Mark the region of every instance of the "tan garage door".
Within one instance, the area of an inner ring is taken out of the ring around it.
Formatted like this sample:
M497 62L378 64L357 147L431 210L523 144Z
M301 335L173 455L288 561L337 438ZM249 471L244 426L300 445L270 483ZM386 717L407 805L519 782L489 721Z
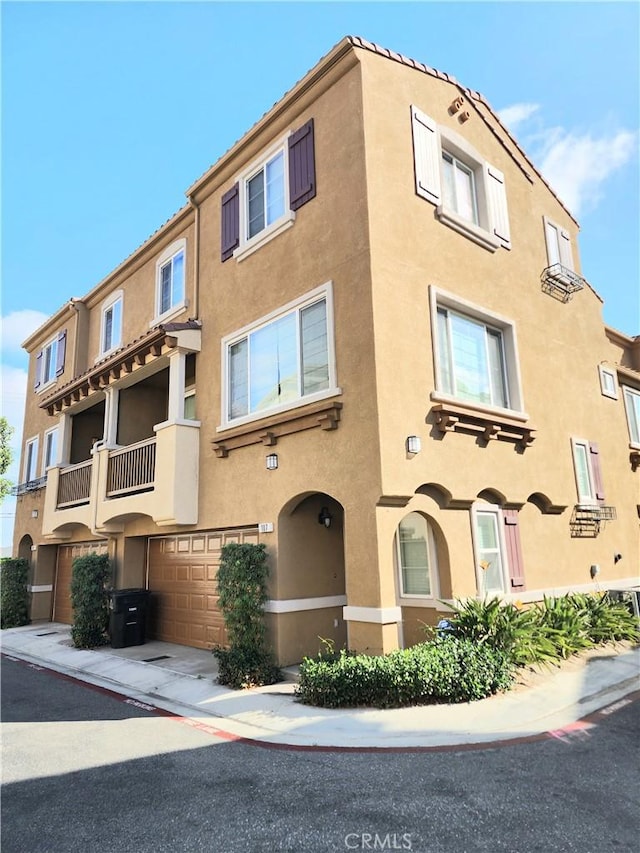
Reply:
M91 553L104 554L108 553L107 542L96 541L98 542L84 542L58 546L56 578L54 601L53 621L69 624L73 623L73 614L70 597L70 588L72 573L72 562L78 557L85 556Z
M226 643L223 617L218 608L216 578L222 546L229 543L255 543L259 541L257 528L204 532L188 535L149 539L148 574L147 586L151 593L150 611L147 626L147 637L198 648L210 648L214 645Z

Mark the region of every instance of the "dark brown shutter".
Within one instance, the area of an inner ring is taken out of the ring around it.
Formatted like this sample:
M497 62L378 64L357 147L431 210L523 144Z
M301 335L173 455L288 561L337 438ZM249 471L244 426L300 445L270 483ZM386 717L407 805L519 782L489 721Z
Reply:
M33 387L37 389L40 385L42 380L43 350L41 350L38 354L36 358L35 379L35 383Z
M296 210L313 198L316 194L315 160L314 151L314 129L313 118L290 136L288 144L289 150L289 184L290 206L291 210Z
M505 539L509 569L510 582L512 589L522 591L525 587L524 570L518 519L518 511L514 509L504 509L503 514L505 529Z
M66 347L67 330L64 330L59 333L57 349L56 370L56 376L60 376L64 371Z
M223 262L232 257L234 250L239 246L239 232L240 228L239 217L239 185L237 182L231 189L222 195L221 216L221 260Z
M589 445L591 462L591 467L594 479L594 484L597 500L602 504L605 500L605 495L603 481L602 471L599 452L599 446L595 443L590 443Z

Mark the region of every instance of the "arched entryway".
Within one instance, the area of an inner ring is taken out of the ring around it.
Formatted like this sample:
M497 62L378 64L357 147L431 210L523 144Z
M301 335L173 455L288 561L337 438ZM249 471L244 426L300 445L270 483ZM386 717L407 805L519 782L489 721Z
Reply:
M328 494L315 492L299 495L289 501L280 512L278 523L278 548L277 563L272 579L271 617L277 638L278 656L283 663L296 663L306 656L314 656L329 643L337 650L346 646L347 636L342 610L346 602L345 562L344 557L344 511L342 505Z

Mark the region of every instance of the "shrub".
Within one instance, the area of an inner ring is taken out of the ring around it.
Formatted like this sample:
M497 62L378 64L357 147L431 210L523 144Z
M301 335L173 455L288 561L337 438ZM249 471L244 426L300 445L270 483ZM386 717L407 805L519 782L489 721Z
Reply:
M108 643L109 597L108 585L111 579L111 570L108 555L89 554L75 559L72 565L71 600L73 611L73 623L71 631L72 640L76 648L92 648Z
M462 702L482 698L503 689L507 689L512 680L512 668L507 656L498 650L466 640L442 638L407 649L395 651L385 656L371 656L343 651L335 661L325 657L305 658L300 667L300 676L295 695L303 702L321 707L351 707L364 705L382 708L439 702Z
M263 606L268 599L267 588L268 571L265 545L231 543L223 547L220 567L217 576L220 608L223 614L230 648L215 647L213 651L219 666L218 683L236 688L275 683L281 679L281 674L267 645Z
M29 623L28 611L29 597L27 583L29 566L28 561L22 558L3 558L0 562L0 628L20 627Z

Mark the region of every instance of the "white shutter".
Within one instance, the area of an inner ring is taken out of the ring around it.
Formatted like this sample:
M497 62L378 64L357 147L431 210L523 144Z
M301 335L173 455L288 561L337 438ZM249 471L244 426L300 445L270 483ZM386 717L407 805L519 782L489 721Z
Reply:
M552 266L558 263L561 263L558 228L545 217L543 217L544 223L545 236L547 251L548 265Z
M570 234L563 230L559 230L559 237L560 261L563 266L573 271L574 269Z
M509 220L504 175L496 167L486 164L488 204L492 230L496 237L500 240L503 248L511 249Z
M440 147L436 122L413 105L411 109L416 189L417 194L434 204L441 204L440 160Z

